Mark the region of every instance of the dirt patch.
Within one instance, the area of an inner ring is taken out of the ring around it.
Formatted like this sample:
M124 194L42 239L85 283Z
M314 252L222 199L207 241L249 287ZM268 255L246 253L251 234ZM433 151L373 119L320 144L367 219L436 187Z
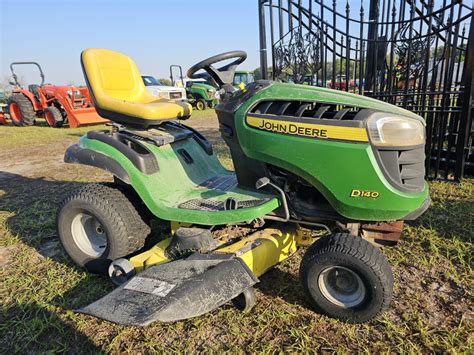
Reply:
M0 247L0 267L6 267L13 262L13 250L16 248L14 247Z
M62 141L57 143L48 145L47 147L40 146L33 149L31 147L17 148L14 155L7 151L0 152L0 178L5 178L5 174L1 174L7 172L14 174L29 176L47 174L53 169L64 168L65 164L63 160L65 151L69 144L64 144Z

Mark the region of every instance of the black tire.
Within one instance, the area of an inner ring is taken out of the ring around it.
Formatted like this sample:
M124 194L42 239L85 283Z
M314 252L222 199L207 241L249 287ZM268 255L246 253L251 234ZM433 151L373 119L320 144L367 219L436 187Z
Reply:
M49 126L55 128L61 128L64 122L63 116L61 112L57 107L53 106L49 106L44 109L44 116L46 121Z
M33 106L30 100L26 96L21 93L13 93L10 97L8 101L8 110L12 121L14 125L19 126L30 126L34 125L36 116Z
M125 183L118 178L114 176L114 182L101 183L103 185L108 186L119 190L131 203L139 214L141 219L149 226L151 225L151 221L157 218L147 207L143 201L136 192L131 186Z
M211 109L214 108L214 104L213 101L210 101L207 103L207 107Z
M376 317L386 310L391 301L393 290L393 276L390 265L380 250L361 238L342 233L338 233L320 239L307 249L300 266L300 279L306 294L311 301L312 306L317 310L331 317L351 323L363 323Z
M196 109L199 110L203 110L207 109L207 102L203 99L198 99L196 102Z
M150 228L142 219L134 206L121 190L110 184L89 184L72 192L65 197L59 207L56 220L58 234L61 242L67 253L76 264L82 267L86 267L89 271L107 275L109 265L111 261L131 254L139 250L144 246L146 238L150 233ZM105 245L89 248L87 244L94 237L103 239ZM85 238L80 236L87 234L86 229L91 232L91 224L94 231Z

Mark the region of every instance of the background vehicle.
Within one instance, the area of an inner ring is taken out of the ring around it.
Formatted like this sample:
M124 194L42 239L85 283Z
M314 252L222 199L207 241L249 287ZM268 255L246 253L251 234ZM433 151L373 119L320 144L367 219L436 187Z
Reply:
M246 85L255 81L255 79L254 75L252 71L247 71L241 70L235 72L233 81L232 85L236 87L237 87L242 83Z
M336 75L335 83L333 83L331 79L327 81L327 87L334 89L341 90L345 91L347 85L346 80L346 76L344 75L340 74ZM353 78L347 81L349 86L347 89L352 89L356 87L356 83Z
M305 74L303 81L300 83L303 85L318 86L323 87L326 85L325 84L322 80L317 78L315 75L307 74L306 76ZM288 75L287 79L285 82L291 83L295 83L294 76L292 75Z
M12 94L8 99L8 111L11 121L18 126L32 126L37 118L44 118L49 126L58 128L68 123L70 128L74 128L79 126L106 123L107 121L99 116L93 106L88 89L84 87L44 85L44 74L39 64L35 62L15 62L10 64L10 69L12 73L12 81L9 83L15 87ZM28 89L24 89L18 81L13 68L17 65L33 65L37 67L42 81L38 84L32 84L28 85Z
M152 76L144 75L143 74L142 78L147 90L150 94L164 99L173 100L186 100L186 91L182 88L171 86L167 86L162 84L159 80Z
M183 77L182 67L178 65L170 65L170 77L172 84L176 86L185 88L187 97L192 106L198 110L204 110L208 108L213 108L218 102L219 97L217 91L215 87L210 85L209 82L203 79L201 80L192 80ZM178 78L174 73L174 70L178 70L179 72Z

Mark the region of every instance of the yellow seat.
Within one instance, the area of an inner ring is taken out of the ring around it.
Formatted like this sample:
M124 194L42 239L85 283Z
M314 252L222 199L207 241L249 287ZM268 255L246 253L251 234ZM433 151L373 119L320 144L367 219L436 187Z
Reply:
M121 53L105 49L90 48L83 51L81 55L81 63L86 81L97 111L100 116L121 124L145 127L159 124L166 120L179 119L186 119L191 115L192 109L190 105L184 102L180 103L164 99L160 99L148 93L137 67L131 58Z

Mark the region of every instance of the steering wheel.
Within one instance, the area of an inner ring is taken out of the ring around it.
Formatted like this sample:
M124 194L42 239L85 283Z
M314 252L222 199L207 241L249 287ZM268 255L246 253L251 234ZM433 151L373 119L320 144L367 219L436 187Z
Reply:
M232 84L236 68L240 64L247 58L247 53L244 51L230 51L210 57L192 66L187 72L187 76L192 79L198 79L202 78L207 79L211 78L221 87L227 84ZM237 58L234 61L219 68L215 68L213 64L233 58ZM208 73L195 74L201 69L205 70Z

